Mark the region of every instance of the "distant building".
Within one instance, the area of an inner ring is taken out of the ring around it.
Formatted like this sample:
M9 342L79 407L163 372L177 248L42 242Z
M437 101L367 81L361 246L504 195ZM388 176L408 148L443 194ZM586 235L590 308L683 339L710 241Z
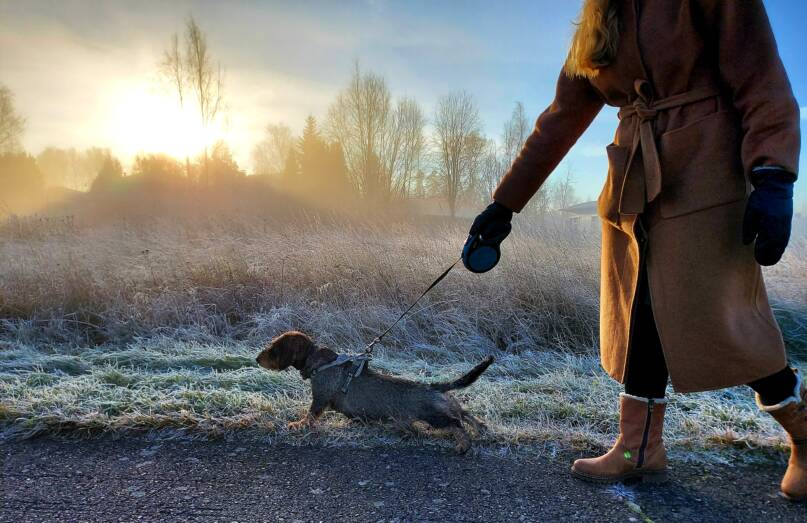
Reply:
M597 212L597 201L588 201L555 211L571 224L573 224L577 227L599 227L599 218Z

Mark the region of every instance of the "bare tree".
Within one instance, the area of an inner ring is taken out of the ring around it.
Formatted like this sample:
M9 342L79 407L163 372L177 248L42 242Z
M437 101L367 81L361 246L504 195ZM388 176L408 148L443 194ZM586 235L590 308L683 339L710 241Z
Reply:
M485 193L483 177L483 170L485 162L485 156L489 143L488 139L477 132L468 135L464 149L465 181L461 193L463 202L470 203L476 207Z
M546 181L533 196L527 205L524 210L529 214L533 214L542 218L548 213L551 207L552 198L555 193L554 185Z
M573 174L570 166L567 170L563 179L556 182L553 187L552 192L552 200L555 209L564 209L575 204L577 200L575 196Z
M378 181L377 192L377 198L381 201L388 201L392 194L395 175L398 170L402 158L403 142L402 136L398 133L398 128L400 115L397 108L393 108L391 95L387 89L386 98L387 111L383 113L382 125L380 129L377 156L378 166L377 177Z
M397 105L395 119L395 135L401 140L400 151L400 159L397 166L395 185L399 194L404 198L408 198L412 189L413 177L419 169L425 145L424 128L426 124L426 119L417 101L411 98L402 98Z
M197 105L203 130L208 130L210 126L215 120L223 104L223 81L220 62L214 62L207 44L207 37L191 16L186 23L185 44L186 48L185 65L188 77L188 83ZM209 162L208 147L205 142L203 151L204 167L204 173L203 185L209 185Z
M45 186L60 186L79 191L87 191L107 161L115 160L109 149L99 148L91 148L81 151L72 148L68 149L61 149L47 146L36 158L37 166L42 173Z
M415 198L421 199L426 197L426 174L419 168L414 175L414 185L413 192L410 194Z
M214 61L209 49L206 36L192 16L186 22L184 38L184 54L180 46L179 35L173 34L168 48L164 51L163 58L159 65L160 74L176 94L181 108L185 107L186 102L192 101L198 112L202 129L205 133L217 117L223 106L224 90L222 72L220 63ZM202 184L209 185L209 165L208 143L203 143L203 177ZM186 175L190 176L190 160L185 154Z
M478 145L480 120L475 102L469 93L462 91L456 91L439 98L434 122L435 132L434 140L439 174L443 181L444 194L447 200L451 215L455 215L458 198L469 177L473 174L480 149Z
M498 146L494 140L491 139L487 141L484 151L483 150L480 168L480 184L481 192L480 197L483 203L489 203L493 193L507 167L505 160L499 153Z
M188 88L188 73L186 69L186 62L180 50L178 33L174 33L168 48L164 52L163 59L160 63L160 74L166 82L176 94L179 104L181 110L184 110L186 91ZM190 160L188 155L188 151L185 151L185 171L186 177L190 178Z
M424 196L428 198L434 198L442 196L446 193L444 186L444 178L435 170L433 170L425 176L423 184L424 186Z
M185 93L187 86L187 73L185 69L185 61L180 51L178 34L174 33L168 48L164 52L163 59L160 63L160 73L165 81L170 85L177 95L180 107L184 109Z
M13 93L5 85L0 85L0 154L20 152L21 148L20 140L24 131L25 125L25 119L18 115L14 106Z
M384 79L372 73L363 73L356 64L349 84L337 97L328 112L326 132L330 139L341 144L352 183L365 198L379 202L386 201L394 194L408 195L413 174L417 171L425 146L423 131L426 121L418 102L409 98L402 98L393 106L391 94Z
M535 193L526 207L527 214L531 213L541 217L545 216L549 211L551 207L551 202L554 191L554 187L551 183L545 182Z
M389 135L393 117L391 109L391 95L383 77L370 73L362 73L356 63L349 85L337 97L328 112L327 131L330 138L342 144L350 177L357 189L368 199L380 200L385 198L384 187L390 185L384 180L385 174L379 164L385 166L396 163L382 156L398 154L393 139Z
M503 159L506 166L504 170L516 159L531 131L531 126L526 116L523 104L517 101L509 119L504 123L502 137ZM553 187L545 182L538 190L524 209L525 213L543 216L549 211L553 197Z
M291 149L294 145L295 141L291 130L286 124L268 124L265 129L264 138L253 148L252 155L254 171L257 174L270 174L281 173L284 169Z
M526 116L522 102L517 101L509 120L505 122L502 137L503 151L505 159L508 164L513 162L523 146L530 132L530 126Z

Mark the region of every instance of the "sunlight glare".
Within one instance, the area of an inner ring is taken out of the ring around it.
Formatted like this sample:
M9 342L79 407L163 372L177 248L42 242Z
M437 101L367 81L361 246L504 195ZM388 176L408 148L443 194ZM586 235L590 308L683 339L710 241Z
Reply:
M124 88L115 98L115 104L112 117L113 146L129 158L141 152L154 153L166 153L178 159L192 158L200 154L205 146L210 146L223 137L220 125L215 125L206 130L202 127L199 116L189 105L188 100L182 109L177 98L145 84Z

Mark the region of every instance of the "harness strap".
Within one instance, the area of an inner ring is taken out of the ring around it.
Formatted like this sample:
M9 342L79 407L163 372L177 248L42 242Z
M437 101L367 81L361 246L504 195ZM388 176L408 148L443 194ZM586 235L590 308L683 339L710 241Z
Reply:
M352 380L360 375L365 369L370 357L366 355L351 355L339 354L336 359L331 362L322 365L312 370L305 379L312 378L319 373L328 369L350 363L353 367L347 376L340 390L343 394L346 393Z
M359 376L363 371L366 366L369 357L357 357L358 365L355 366L355 371L348 374L343 385L341 389L340 389L343 394L346 394L349 386L353 379Z
M310 371L309 377L312 377L318 373L330 368L343 365L348 362L352 362L354 358L349 355L339 354L336 359L331 362L322 365Z

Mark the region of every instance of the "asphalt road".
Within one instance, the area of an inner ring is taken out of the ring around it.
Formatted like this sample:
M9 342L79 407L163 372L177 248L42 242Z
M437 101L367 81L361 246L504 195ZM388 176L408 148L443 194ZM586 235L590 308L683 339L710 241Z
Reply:
M567 473L573 454L536 457L501 457L479 453L460 457L442 449L403 447L364 450L344 448L274 446L242 442L148 441L136 439L73 441L43 439L1 445L0 522L55 521L214 521L218 522L271 521L487 521L655 521L723 521L807 522L807 504L792 504L775 495L782 465L729 466L674 463L671 483L661 486L608 487L581 483Z

